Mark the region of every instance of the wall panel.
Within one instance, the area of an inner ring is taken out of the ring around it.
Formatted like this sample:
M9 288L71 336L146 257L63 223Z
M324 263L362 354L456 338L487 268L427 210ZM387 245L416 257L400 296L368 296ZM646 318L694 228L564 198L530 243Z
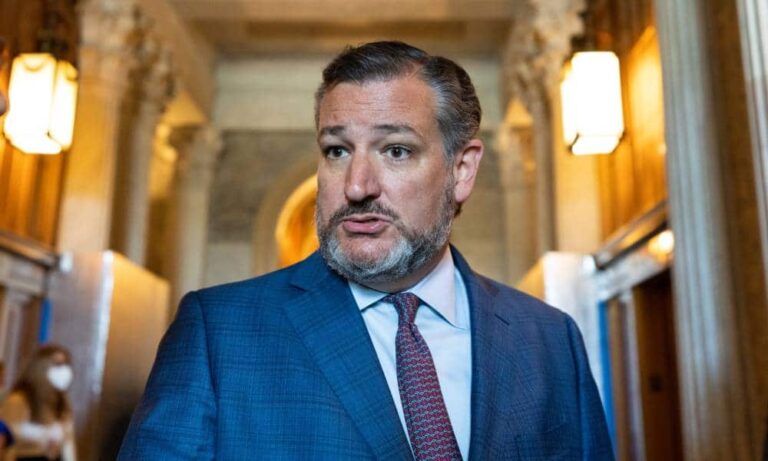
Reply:
M31 239L48 246L53 246L64 162L66 155L44 156L26 154L17 150L3 138L0 142L0 229ZM3 0L0 18L0 37L5 38L5 49L0 60L0 91L7 95L12 56L20 52L35 51L37 32L41 20L42 4L41 0ZM62 2L63 5L71 9L71 2ZM0 118L1 126L4 118Z
M665 156L663 102L660 60L652 3L648 0L608 0L593 2L589 26L594 34L597 48L613 50L619 57L621 64L625 125L625 136L614 153L600 158L598 162L603 238L607 238L618 229L650 209L666 197Z

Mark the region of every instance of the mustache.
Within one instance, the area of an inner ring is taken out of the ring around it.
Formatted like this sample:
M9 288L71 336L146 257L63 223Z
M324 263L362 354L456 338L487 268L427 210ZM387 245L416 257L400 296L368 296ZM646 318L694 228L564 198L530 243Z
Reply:
M385 206L378 202L371 200L367 200L362 202L358 202L343 206L333 213L328 222L330 227L334 227L338 225L346 218L355 214L377 214L389 217L394 221L400 221L400 216L393 210Z

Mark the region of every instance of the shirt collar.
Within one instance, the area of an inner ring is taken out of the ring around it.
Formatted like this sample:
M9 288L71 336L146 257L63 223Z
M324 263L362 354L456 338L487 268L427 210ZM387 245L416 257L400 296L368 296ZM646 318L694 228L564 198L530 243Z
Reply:
M446 246L441 259L433 270L414 286L409 289L405 290L414 294L420 298L422 302L434 310L443 318L453 326L463 328L457 323L455 268L450 249ZM389 294L372 289L350 281L349 285L358 307L362 311L374 305Z

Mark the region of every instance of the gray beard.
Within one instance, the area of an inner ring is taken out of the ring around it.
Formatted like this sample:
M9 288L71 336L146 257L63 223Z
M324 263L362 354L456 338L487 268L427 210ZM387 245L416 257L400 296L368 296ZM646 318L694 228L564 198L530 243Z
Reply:
M368 201L350 205L335 212L324 227L319 221L319 204L316 216L320 253L330 267L345 278L362 285L389 283L402 279L420 269L439 254L448 242L456 207L452 192L452 184L449 184L444 195L438 221L433 227L422 233L409 229L404 226L395 212L373 201ZM389 216L401 235L396 244L381 260L353 260L343 251L334 231L345 217L357 213L377 213Z

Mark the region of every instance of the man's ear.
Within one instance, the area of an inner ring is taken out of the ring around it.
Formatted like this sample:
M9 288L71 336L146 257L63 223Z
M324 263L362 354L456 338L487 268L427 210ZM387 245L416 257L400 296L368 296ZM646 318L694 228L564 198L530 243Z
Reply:
M453 161L454 185L454 198L458 204L463 204L469 197L473 189L480 162L484 152L484 144L478 139L472 139L465 145L463 149L456 153Z

